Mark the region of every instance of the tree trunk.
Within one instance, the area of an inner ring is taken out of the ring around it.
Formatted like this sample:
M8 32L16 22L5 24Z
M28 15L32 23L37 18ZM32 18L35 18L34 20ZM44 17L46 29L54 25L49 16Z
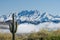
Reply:
M12 33L12 40L15 40L15 33Z

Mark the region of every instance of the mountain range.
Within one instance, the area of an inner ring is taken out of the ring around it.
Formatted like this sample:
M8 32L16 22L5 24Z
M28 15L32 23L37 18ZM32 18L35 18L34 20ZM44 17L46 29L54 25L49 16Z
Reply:
M55 30L60 28L59 24L60 26L60 16L56 15L56 16L50 14L46 12L42 13L39 13L41 12L37 10L33 10L27 11L29 10L24 10L20 12L15 15L16 20L18 23L19 24L17 32L20 33L24 33L34 31L34 30L37 31L42 28L48 28L50 30ZM8 15L10 16L4 15L0 16L0 22L10 22L12 19L12 14L12 13Z
M32 10L28 11L29 10L25 10L20 12L16 15L17 22L20 24L24 23L28 23L36 25L42 23L47 22L60 23L60 16L56 16L46 13L48 12L40 13L40 12L36 10ZM12 14L11 14L8 16L4 15L0 16L0 21L4 21L5 22L13 19L11 17Z

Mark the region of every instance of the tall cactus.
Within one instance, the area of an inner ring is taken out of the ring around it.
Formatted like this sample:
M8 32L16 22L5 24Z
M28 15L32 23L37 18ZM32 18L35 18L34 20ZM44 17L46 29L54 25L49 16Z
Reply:
M15 40L15 34L17 30L17 21L15 21L14 12L12 15L12 21L9 25L10 32L12 33L12 40Z

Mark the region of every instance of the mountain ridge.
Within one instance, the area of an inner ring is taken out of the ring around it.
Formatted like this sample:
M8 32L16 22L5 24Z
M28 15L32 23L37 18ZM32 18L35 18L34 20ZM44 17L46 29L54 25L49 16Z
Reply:
M30 10L30 11L26 10L20 12L16 15L17 21L19 24L22 24L22 23L31 23L31 24L34 24L37 25L37 24L44 23L44 22L54 22L54 23L59 23L60 22L60 16L53 16L54 15L48 14L47 12L41 13L38 10ZM12 14L9 15L9 16L7 16L5 15L2 17L2 16L0 17L1 20L5 22L13 19L11 18ZM1 18L3 18L1 19ZM3 20L2 20L3 19Z

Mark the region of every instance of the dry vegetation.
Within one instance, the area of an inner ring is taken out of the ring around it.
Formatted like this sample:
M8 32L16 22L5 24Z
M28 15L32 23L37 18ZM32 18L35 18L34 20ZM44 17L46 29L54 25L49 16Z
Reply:
M27 35L22 34L24 35L15 35L15 39L18 40L60 40L60 30L52 31L45 30L41 30L38 32L33 32ZM10 34L4 33L6 34L2 33L4 34L0 33L0 40L12 40L11 37L12 39L12 35Z

